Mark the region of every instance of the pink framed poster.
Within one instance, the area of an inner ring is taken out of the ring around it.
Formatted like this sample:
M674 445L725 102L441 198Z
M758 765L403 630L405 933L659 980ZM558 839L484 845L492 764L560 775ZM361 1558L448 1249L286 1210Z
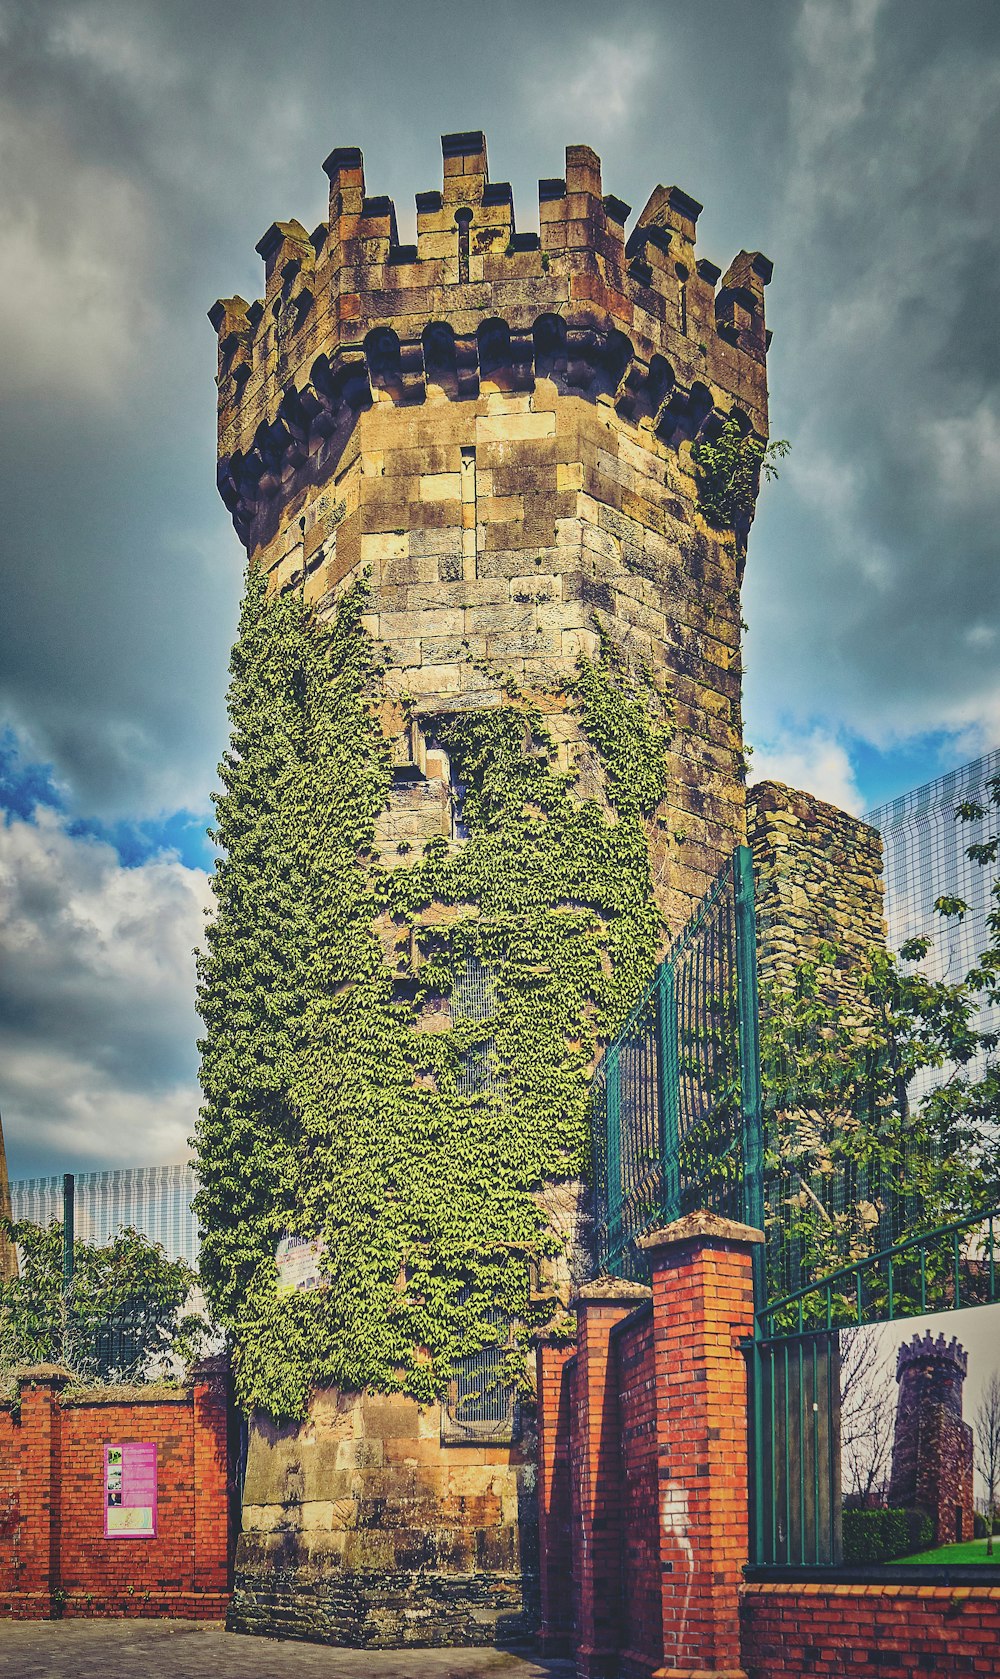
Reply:
M155 1537L157 1529L157 1446L154 1442L107 1444L104 1449L104 1478L105 1538Z

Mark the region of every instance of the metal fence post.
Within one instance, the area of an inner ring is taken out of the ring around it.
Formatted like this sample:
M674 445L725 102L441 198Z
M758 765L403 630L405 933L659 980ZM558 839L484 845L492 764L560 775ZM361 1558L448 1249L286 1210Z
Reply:
M681 1217L680 1179L679 1078L677 1031L677 1016L674 969L668 959L661 964L657 976L657 1055L660 1144L662 1167L662 1214L664 1223L671 1223Z
M622 1170L621 1093L621 1076L618 1049L612 1045L606 1055L605 1086L607 1125L607 1150L606 1161L607 1183L607 1211L609 1270L618 1261L622 1243L622 1216L623 1193Z
M744 1214L747 1224L763 1231L765 1222L764 1189L763 1109L760 1066L755 907L752 852L748 846L739 846L734 859L735 887L735 913L741 1102L744 1160ZM755 1245L753 1257L755 1308L759 1313L766 1305L766 1245Z
M73 1173L65 1173L63 1179L63 1279L62 1296L63 1362L68 1364L70 1353L70 1326L69 1322L70 1308L70 1297L74 1275L75 1201L75 1179Z

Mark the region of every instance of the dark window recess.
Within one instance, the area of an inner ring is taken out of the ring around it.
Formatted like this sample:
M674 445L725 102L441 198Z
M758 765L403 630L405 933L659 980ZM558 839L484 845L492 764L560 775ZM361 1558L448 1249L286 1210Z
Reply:
M442 1442L455 1444L487 1441L510 1442L516 1437L517 1411L515 1387L504 1375L503 1365L510 1338L510 1320L498 1306L485 1313L486 1321L496 1329L497 1342L462 1357L452 1382L447 1403L442 1412Z
M452 1017L454 1022L487 1022L496 1013L496 971L473 953L466 953L455 979L452 992ZM495 1040L491 1035L463 1054L457 1081L458 1092L463 1095L472 1095L484 1092L498 1094L502 1092L503 1080L496 1063Z

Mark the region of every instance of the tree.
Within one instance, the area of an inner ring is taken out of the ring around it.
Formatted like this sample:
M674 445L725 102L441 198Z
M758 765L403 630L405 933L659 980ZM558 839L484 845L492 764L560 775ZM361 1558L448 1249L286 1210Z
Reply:
M196 1275L182 1259L170 1260L159 1246L131 1227L123 1230L103 1247L80 1241L74 1243L74 1278L68 1297L63 1292L63 1226L54 1222L44 1228L26 1221L3 1223L22 1255L20 1275L0 1284L0 1377L8 1376L19 1366L49 1362L64 1363L82 1379L141 1380L170 1354L189 1359L195 1356L208 1326L198 1314L183 1311Z
M841 1459L844 1496L860 1507L866 1507L872 1495L880 1492L888 1480L895 1419L894 1386L891 1368L883 1349L879 1328L871 1324L840 1332Z
M996 1503L1000 1492L1000 1375L995 1370L988 1379L976 1411L974 1427L976 1467L984 1483L986 1492L986 1512L988 1525L987 1542L987 1555L993 1556L993 1534Z
M867 1258L918 1232L965 1220L996 1206L1000 1195L1000 1070L995 1055L997 1036L977 1029L976 1014L982 1003L1000 1003L1000 883L994 883L988 947L959 983L931 980L918 966L930 949L930 938L911 938L897 956L873 949L852 1005L837 993L836 948L823 946L814 960L800 964L789 985L772 987L762 998L762 1063L769 1118L768 1159L775 1277L778 1293ZM894 1310L900 1316L911 1293L913 1311L926 1309L927 1286L946 1306L953 1267L950 1246L908 1273L904 1264L894 1271ZM997 862L1000 837L969 845L968 856L983 865ZM914 1104L909 1094L915 1074L927 1070L937 1075L933 1087ZM959 898L938 897L934 908L942 917L963 916L968 908ZM955 812L960 821L982 820L988 807L969 801ZM999 776L989 784L991 807L1000 808Z

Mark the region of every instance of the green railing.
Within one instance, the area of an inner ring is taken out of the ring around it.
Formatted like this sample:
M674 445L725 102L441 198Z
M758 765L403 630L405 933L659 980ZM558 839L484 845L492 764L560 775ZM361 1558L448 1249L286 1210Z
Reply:
M752 862L748 847L737 848L668 954L597 1067L591 1089L591 1120L596 1188L598 1265L601 1272L642 1277L647 1269L637 1239L647 1231L702 1208L761 1227L764 1221L762 1120L757 1021L756 948Z
M991 1208L981 1213L915 1236L891 1248L851 1263L789 1294L766 1302L757 1313L759 1332L765 1337L882 1322L997 1302L1000 1277L1000 1209Z

